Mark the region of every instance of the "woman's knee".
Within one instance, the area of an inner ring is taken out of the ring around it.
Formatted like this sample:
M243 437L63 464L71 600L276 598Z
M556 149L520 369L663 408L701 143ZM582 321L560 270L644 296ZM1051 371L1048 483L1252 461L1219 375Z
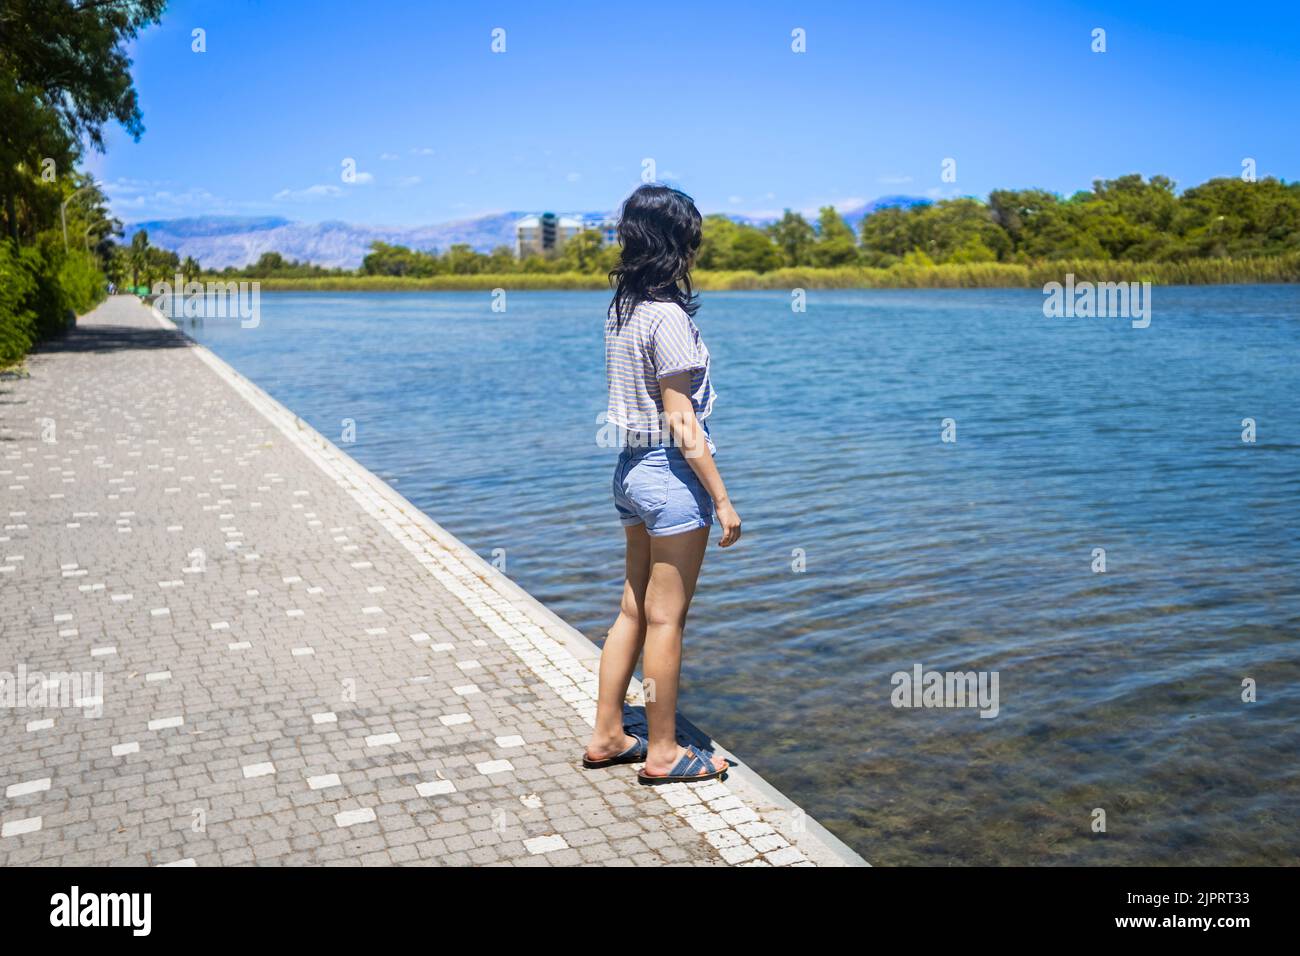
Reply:
M680 601L647 599L644 614L647 627L664 628L674 627L681 628L684 624L686 609Z
M643 632L646 624L644 609L632 595L624 594L620 604L620 614L628 621L636 626Z

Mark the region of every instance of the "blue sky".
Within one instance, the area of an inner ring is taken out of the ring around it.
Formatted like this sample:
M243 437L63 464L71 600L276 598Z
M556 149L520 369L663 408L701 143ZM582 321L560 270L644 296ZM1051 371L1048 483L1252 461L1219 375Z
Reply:
M657 175L690 191L705 212L762 213L856 203L888 194L985 196L991 188L1037 186L1068 194L1103 176L1165 173L1185 187L1218 175L1240 175L1243 157L1255 158L1260 176L1300 177L1300 3L1030 2L871 4L853 2L611 3L182 2L132 45L146 132L138 144L115 127L105 155L90 158L89 169L108 185L116 216L126 221L200 215L281 215L295 220L409 225L466 218L497 210L611 210L640 179L643 158L654 159ZM791 52L792 29L806 30L807 53ZM506 53L491 52L493 28L505 29ZM1106 53L1092 53L1092 30L1106 30ZM945 158L956 159L956 183L940 181ZM191 52L194 28L206 30L206 53ZM356 182L342 181L343 159L356 160Z

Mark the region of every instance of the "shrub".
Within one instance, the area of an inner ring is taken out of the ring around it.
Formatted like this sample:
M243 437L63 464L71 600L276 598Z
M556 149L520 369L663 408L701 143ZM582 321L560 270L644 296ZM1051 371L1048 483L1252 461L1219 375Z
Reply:
M20 361L31 347L35 338L35 318L28 305L35 288L35 281L26 263L19 258L8 241L0 239L0 369Z
M69 307L78 315L86 314L106 297L105 279L92 255L80 250L74 250L67 255L58 271L58 280L67 296Z
M105 297L104 278L93 257L83 251L64 251L58 234L48 233L39 237L37 242L16 252L10 242L0 239L0 367L9 366L21 360L36 342L62 334L75 320L75 316L90 310Z

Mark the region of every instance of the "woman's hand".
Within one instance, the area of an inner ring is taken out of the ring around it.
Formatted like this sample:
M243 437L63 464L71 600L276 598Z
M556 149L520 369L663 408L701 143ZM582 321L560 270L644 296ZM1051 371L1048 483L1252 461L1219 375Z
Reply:
M741 537L741 519L727 497L715 502L716 518L723 532L719 545L725 548L735 543Z

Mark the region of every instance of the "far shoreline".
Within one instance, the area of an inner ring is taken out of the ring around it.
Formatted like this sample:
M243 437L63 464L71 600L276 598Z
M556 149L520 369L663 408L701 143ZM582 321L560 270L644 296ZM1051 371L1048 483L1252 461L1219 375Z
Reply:
M692 275L694 287L700 291L722 291L818 289L1040 289L1071 274L1076 282L1149 282L1153 285L1231 285L1300 283L1300 252L1279 256L1248 258L1196 259L1177 262L1138 262L1085 260L1020 263L991 262L929 265L897 265L890 267L786 268L763 273L748 271L698 271ZM522 272L436 275L424 277L347 274L297 277L227 272L202 274L194 278L203 282L258 282L262 291L343 292L388 291L489 291L497 289L528 291L609 291L608 279L603 274Z

